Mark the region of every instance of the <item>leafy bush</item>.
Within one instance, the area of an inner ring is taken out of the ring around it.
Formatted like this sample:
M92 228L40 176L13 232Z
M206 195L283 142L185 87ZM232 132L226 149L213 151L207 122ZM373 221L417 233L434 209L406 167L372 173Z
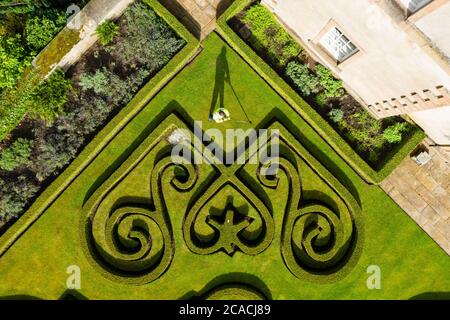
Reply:
M39 83L40 78L34 69L25 74L13 89L8 88L4 89L0 96L0 139L2 139L12 130L28 111L33 100L32 96L37 84Z
M332 109L328 114L329 117L334 123L338 123L343 120L344 114L342 110L340 109Z
M37 86L33 93L32 97L33 101L29 111L32 116L39 117L49 122L53 121L57 115L61 113L63 107L68 100L67 92L72 88L72 81L66 78L64 73L61 69L57 69L45 80Z
M107 45L113 40L115 36L119 34L119 26L114 23L113 21L107 20L98 26L96 30L96 33L99 39L99 42L103 45Z
M345 121L341 121L339 124L346 137L351 141L354 147L360 154L364 154L366 159L367 159L372 163L376 163L382 154L382 150L384 149L385 141L382 134L382 122L371 116L366 110L362 108L350 115Z
M35 196L39 189L38 185L29 177L21 175L16 178L7 181L0 177L0 220L7 221L18 217L30 200Z
M329 100L330 98L323 92L318 94L317 94L314 99L314 100L319 107L323 109L327 108L329 104Z
M19 0L0 0L0 14L15 14L34 13L49 10L52 8L57 8L64 9L68 7L72 3L82 6L88 1L86 0Z
M286 32L268 9L264 5L258 4L253 6L247 11L241 21L250 27L251 35L249 40L252 46L258 51L266 55L269 60L278 67L283 67L291 60L299 54L303 50L300 46L290 34Z
M38 51L46 46L54 37L65 25L67 20L67 15L63 12L52 9L49 10L44 10L45 14L41 16L37 15L27 19L25 26L25 39L28 46L36 51Z
M46 0L24 0L20 1L12 0L0 0L0 14L8 14L15 13L19 14L26 13L33 11L34 9L38 7L43 6L43 2Z
M107 76L105 72L105 68L104 68L100 70L97 70L95 74L91 75L82 75L80 79L79 85L83 90L87 90L92 89L95 93L99 94L107 92L108 88L107 86L108 84L108 80Z
M327 68L322 65L318 64L315 69L317 76L318 76L320 85L323 87L325 95L329 98L334 98L332 97L338 98L344 96L345 92L342 80L335 79L331 71Z
M120 56L132 69L137 69L139 65L148 72L148 75L152 75L169 61L173 55L181 49L184 45L185 41L176 36L170 26L161 19L153 10L149 10L146 4L138 2L129 10L125 11L124 15L127 23L126 28L126 36L121 37L121 40L113 45L106 47L106 51L112 54Z
M0 90L4 88L12 88L15 86L17 79L21 76L24 71L26 67L30 65L31 60L27 52L23 46L23 40L21 35L16 35L14 36L4 36L0 37Z
M3 150L0 154L0 169L8 171L11 171L22 165L28 164L33 142L29 140L23 138L19 138L8 147L8 148Z
M317 77L313 74L312 74L307 66L299 63L294 60L287 65L286 72L287 77L294 83L297 88L304 96L308 96L314 93L319 93L319 81Z
M383 136L385 140L389 143L394 144L400 143L402 141L402 137L404 133L408 132L410 129L410 125L406 122L398 122L388 127L384 130Z
M13 13L28 13L38 11L42 11L47 10L51 7L57 7L61 5L64 6L71 2L66 1L44 0L0 0L0 14ZM74 1L78 3L85 1Z
M21 33L23 29L23 18L18 15L14 14L9 14L5 15L2 15L0 19L0 37L9 36L17 34L21 34Z

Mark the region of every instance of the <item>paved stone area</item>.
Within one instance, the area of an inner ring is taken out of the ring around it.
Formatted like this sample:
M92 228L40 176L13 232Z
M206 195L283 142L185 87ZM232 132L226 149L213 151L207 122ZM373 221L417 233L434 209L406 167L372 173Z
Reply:
M214 30L216 25L216 20L234 0L159 0L195 35L195 36L201 40Z
M419 166L410 158L405 159L397 169L385 180L381 183L381 187L404 209L416 222L421 227L450 255L450 151L442 147L432 147L428 141L424 144L429 150L432 160L425 165Z

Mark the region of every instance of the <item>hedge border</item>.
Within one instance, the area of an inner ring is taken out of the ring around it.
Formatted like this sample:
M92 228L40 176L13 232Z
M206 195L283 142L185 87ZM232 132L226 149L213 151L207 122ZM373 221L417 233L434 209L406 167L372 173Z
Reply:
M378 170L374 169L364 160L353 149L328 122L281 78L274 69L270 66L248 45L229 27L228 21L251 4L255 0L245 0L241 1L235 1L219 19L217 25L217 32L282 98L304 119L308 122L317 133L364 179L370 183L378 184L386 178L399 164L426 136L422 130L416 126L403 143L392 150L390 154Z
M254 301L257 300L270 300L265 294L258 289L252 286L245 283L226 283L213 288L204 294L200 296L202 300L222 300L226 297L233 296L239 297L240 300Z
M30 207L0 238L0 258L14 243L47 209L57 198L90 164L103 150L123 129L134 118L145 108L150 100L163 88L169 83L171 79L185 67L194 56L200 46L199 41L157 0L142 0L146 3L183 39L186 41L186 45L152 78L138 92L130 102L109 122L105 126L88 144L72 162L68 166L38 197Z

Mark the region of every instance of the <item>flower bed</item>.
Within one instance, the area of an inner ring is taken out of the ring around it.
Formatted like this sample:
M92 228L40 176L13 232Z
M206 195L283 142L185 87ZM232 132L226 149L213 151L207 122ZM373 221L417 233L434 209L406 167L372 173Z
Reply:
M97 44L75 65L66 74L72 84L72 89L69 93L63 110L52 122L28 117L12 133L12 137L2 150L10 154L15 150L11 148L18 139L26 139L31 147L28 158L16 157L21 161L16 166L9 164L8 168L13 170L0 170L0 220L7 221L18 217L32 200L72 161L81 150L109 120L124 106L128 104L141 87L170 61L185 45L186 41L178 36L166 22L155 13L146 3L138 1L129 8L117 22L120 32L108 46ZM14 155L9 155L8 159L14 159Z
M246 8L229 21L229 25L272 67L277 71L279 75L328 122L372 168L379 169L379 165L399 143L412 132L414 126L399 117L394 117L377 120L350 95L344 90L342 81L334 78L330 70L313 60L282 27L269 10L263 5L256 3Z
M71 3L83 7L87 0L43 2L27 0L19 3L8 0L0 2L0 131L0 140L8 139L10 133L30 111L37 117L47 117L52 106L47 104L37 105L33 102L33 91L48 73L51 65L55 63L55 59L63 54L79 40L79 31L63 29L70 15L65 11ZM38 68L32 67L32 61L36 58Z

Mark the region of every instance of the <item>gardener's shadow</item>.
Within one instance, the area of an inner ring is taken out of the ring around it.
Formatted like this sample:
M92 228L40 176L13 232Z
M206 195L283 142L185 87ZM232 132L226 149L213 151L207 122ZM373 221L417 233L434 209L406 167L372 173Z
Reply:
M211 104L210 111L210 117L217 109L224 109L225 87L225 82L231 83L229 67L226 54L226 47L222 47L221 53L218 56L216 60L215 83ZM219 101L218 108L216 106Z

